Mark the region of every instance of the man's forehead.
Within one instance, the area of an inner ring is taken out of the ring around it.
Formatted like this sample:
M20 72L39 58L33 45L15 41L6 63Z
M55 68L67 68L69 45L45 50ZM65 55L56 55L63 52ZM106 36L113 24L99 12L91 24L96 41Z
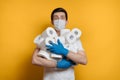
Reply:
M65 13L63 12L58 12L54 13L54 16L60 15L64 15L65 17Z

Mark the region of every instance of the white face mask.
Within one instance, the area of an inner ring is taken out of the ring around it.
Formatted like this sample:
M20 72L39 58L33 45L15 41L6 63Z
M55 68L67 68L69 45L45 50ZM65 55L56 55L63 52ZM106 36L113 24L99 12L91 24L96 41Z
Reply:
M59 20L54 20L53 22L56 30L60 30L65 28L66 21L65 20L57 19Z

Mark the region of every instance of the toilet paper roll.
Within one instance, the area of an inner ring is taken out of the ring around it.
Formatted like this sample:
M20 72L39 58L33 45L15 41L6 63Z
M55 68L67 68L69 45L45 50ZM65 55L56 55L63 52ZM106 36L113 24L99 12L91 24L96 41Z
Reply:
M38 54L38 56L44 57L45 58L49 60L55 60L50 57L50 53L46 52L47 51L40 50Z
M54 41L53 37L47 37L41 44L40 46L42 50L46 51L46 45L51 45L50 42L51 42L55 43L55 39Z
M52 58L56 58L61 59L62 57L62 55L58 55L53 53L51 53L50 57Z
M44 38L51 37L56 37L57 35L56 31L51 27L48 27L42 34L41 36Z
M41 46L41 44L44 40L45 39L40 36L42 35L38 35L34 40L34 43L38 46L36 47L41 48L40 44Z
M70 44L65 44L64 47L69 50L70 50Z
M70 29L64 29L60 30L60 36L64 36L70 32Z
M74 43L74 46L78 47L77 48L77 50L81 50L84 51L84 48L83 48L81 40L80 39L78 40Z
M47 37L45 40L45 45L52 45L50 44L51 42L55 43L55 39L52 37Z
M41 35L37 35L39 36L35 37L34 41L32 41L36 44L39 43L39 39L41 38Z
M47 59L50 59L50 54L42 50L41 49L38 53L38 56L41 56Z
M80 29L76 28L74 28L74 30L73 28L71 32L74 34L75 34L76 38L79 39L82 33Z
M76 37L75 34L74 34L70 32L65 36L66 43L72 44L73 43L76 41Z
M62 36L58 37L55 37L55 42L57 43L58 38L63 45L65 44L65 38Z
M78 49L77 45L71 44L65 44L65 46L64 47L69 50L75 53L77 53L77 49L78 51L77 47Z

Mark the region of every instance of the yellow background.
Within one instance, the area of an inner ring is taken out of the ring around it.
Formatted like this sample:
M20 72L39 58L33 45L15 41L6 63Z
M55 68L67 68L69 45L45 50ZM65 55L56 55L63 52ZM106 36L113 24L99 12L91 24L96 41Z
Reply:
M120 5L120 1L118 0L0 0L0 80L42 80L43 73L43 68L33 65L31 63L32 54L35 47L34 43L33 42L34 38L43 31L46 27L51 26L50 20L50 16L53 9L57 7L62 7L64 8L68 11L69 21L67 28L73 29L71 28L77 27L81 29L82 31L82 36L81 38L83 46L86 51L88 59L88 63L86 66L82 65L79 65L75 67L76 80L120 80L120 37Z

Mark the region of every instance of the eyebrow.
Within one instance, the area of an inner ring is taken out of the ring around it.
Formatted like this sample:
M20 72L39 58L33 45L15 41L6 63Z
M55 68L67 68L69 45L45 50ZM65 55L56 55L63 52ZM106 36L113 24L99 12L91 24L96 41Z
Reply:
M58 17L58 15L54 15L54 17ZM65 15L61 15L59 16L65 17Z
M56 18L59 16L55 15L52 17Z

